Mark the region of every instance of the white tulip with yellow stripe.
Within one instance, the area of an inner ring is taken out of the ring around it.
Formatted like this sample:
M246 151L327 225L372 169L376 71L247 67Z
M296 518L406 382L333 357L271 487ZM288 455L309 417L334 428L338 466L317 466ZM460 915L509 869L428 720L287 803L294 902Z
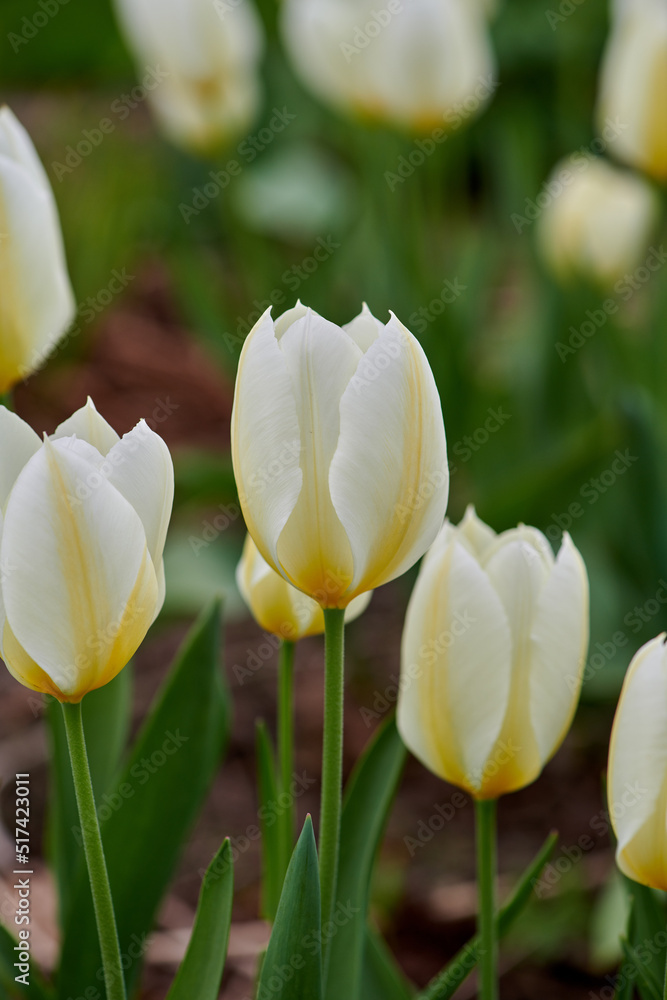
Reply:
M609 810L617 841L617 863L622 872L634 881L667 892L667 655L667 634L663 633L644 645L633 658L624 682L612 729L609 757L608 792Z
M570 726L577 705L588 643L588 580L583 560L567 534L556 559L543 533L524 525L497 535L469 509L458 528L447 523L424 560L408 608L403 639L398 721L399 731L408 748L428 769L482 801L530 785L559 747Z
M539 238L543 256L558 278L566 280L578 275L607 289L643 262L648 252L651 232L659 218L659 202L650 184L641 176L594 157L584 158L579 154L559 162L545 188L558 191L545 209L539 221Z
M152 68L160 70L161 78L148 92L148 99L164 131L173 142L195 152L207 154L248 128L258 111L261 99L259 64L264 42L262 25L252 0L115 0L115 5L129 44L135 53L140 75Z
M323 610L316 601L296 589L270 567L260 554L251 536L247 535L241 559L237 567L236 577L239 591L255 619L262 629L287 641L294 642L305 637L324 633L325 627ZM371 592L362 594L351 602L346 609L345 621L349 622L360 616L370 603Z
M602 131L609 122L619 123L618 134L608 148L613 155L663 181L667 180L667 28L667 4L662 0L629 0L616 4L613 13L613 25L603 62L600 81L597 115L599 127Z
M7 106L0 109L0 394L4 393L40 366L75 317L75 302L67 271L62 237L56 204L48 178L28 134Z
M381 8L369 0L286 0L283 6L282 33L294 66L307 85L327 102L361 118L383 121L420 133L457 128L479 113L493 92L494 59L488 34L486 6L478 0L393 0Z
M53 695L62 702L79 702L85 694L107 683L117 675L133 655L162 606L165 588L162 555L173 499L173 467L167 446L143 421L121 439L89 402L42 441L20 417L0 406L0 652L10 672L28 688Z
M352 322L341 329L300 304L274 322L267 310L248 335L239 362L232 419L232 459L246 525L265 561L291 584L326 608L346 608L355 597L401 575L423 555L442 525L449 491L445 435L440 401L431 369L418 341L393 315L385 326L366 309Z

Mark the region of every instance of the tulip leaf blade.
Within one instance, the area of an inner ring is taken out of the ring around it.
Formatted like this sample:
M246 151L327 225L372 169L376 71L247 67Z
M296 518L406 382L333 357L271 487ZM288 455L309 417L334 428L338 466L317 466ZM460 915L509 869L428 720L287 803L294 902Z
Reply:
M536 882L549 859L552 855L558 840L558 833L552 832L547 838L540 850L522 876L508 901L498 914L497 919L498 938L502 938L507 933L530 899ZM440 973L436 975L422 992L418 996L417 1000L450 1000L479 961L480 941L477 934L455 955Z
M48 732L51 750L50 759L51 781L53 790L48 821L49 853L57 879L61 927L66 925L71 893L84 860L79 819L72 777L62 710L59 702L49 697L47 707ZM132 670L131 663L108 684L86 696L82 703L82 712L92 783L98 809L104 805L103 798L118 770L127 742L131 714Z
M233 895L233 864L230 842L227 838L213 859L203 879L192 936L186 954L167 996L167 1000L217 1000L219 993L226 959L231 923Z
M283 874L281 870L281 855L280 824L270 819L278 798L278 783L275 756L266 724L261 719L256 726L256 742L258 781L258 789L260 804L259 814L262 837L261 843L262 855L262 916L272 922L275 918L282 890Z
M380 933L370 926L367 929L364 959L361 996L366 1000L412 1000L414 993L396 962Z
M285 880L271 936L259 977L258 997L270 996L272 1000L322 1000L322 965L319 866L311 817L308 816L292 856Z
M635 970L641 995L646 1000L663 1000L663 991L649 964L642 960L636 949L630 944L626 940L622 939L621 944L625 958L629 965Z
M645 975L638 970L638 988L643 1000L647 1000L651 996L650 989L646 982L647 978L662 984L665 974L666 950L664 944L656 948L656 943L663 938L667 921L664 909L653 890L624 876L624 880L631 900L628 940L624 949L627 961L631 961L635 967L639 960L638 956L628 957L628 948L633 951L650 941L652 945L648 950L650 958L643 963ZM660 986L660 994L662 999L662 990Z
M29 960L29 969L28 980L26 984L16 982L17 969L13 966L17 959L15 950L18 940L0 923L0 1000L55 1000L53 990L45 984L33 961Z
M380 727L358 762L349 780L344 799L341 826L340 856L336 907L351 913L337 930L329 945L328 972L325 994L328 1000L344 997L348 1000L361 1000L361 995L367 915L372 874L375 860L406 757L406 751L397 731L395 721L392 717Z
M165 682L140 731L127 762L109 795L116 808L101 827L121 950L127 968L125 975L129 995L140 971L146 940L163 894L175 870L181 848L194 823L218 767L229 729L229 705L227 692L220 670L220 601L216 601L205 610L186 637ZM58 984L62 996L80 996L92 984L98 983L101 961L87 873L83 870L74 889L70 914L65 931Z

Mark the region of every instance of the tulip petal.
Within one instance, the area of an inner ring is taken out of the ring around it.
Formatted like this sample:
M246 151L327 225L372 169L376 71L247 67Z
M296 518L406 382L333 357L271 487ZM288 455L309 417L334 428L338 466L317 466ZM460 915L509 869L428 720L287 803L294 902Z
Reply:
M61 234L52 195L22 167L0 155L0 231L3 235L0 245L0 354L2 361L0 372L0 392L4 392L12 385L43 364L49 350L65 331L73 318L75 309L73 294L66 271Z
M440 401L431 369L419 343L394 316L363 357L340 402L340 440L331 465L329 480L334 507L350 541L354 560L354 577L350 588L352 593L374 588L402 574L420 558L435 539L445 516L449 483L445 436Z
M20 472L29 459L38 451L41 446L40 438L27 423L4 406L0 406L0 513L4 507L10 492Z
M530 715L542 762L548 761L560 745L571 724L579 697L589 639L589 603L588 582L585 564L569 535L565 534L561 548L550 576L544 585L537 600L531 632L533 663L530 681Z
M88 397L86 404L75 412L66 420L59 425L53 435L53 440L74 436L92 445L104 457L120 440L119 436L111 426L99 413L96 409L92 399Z
M497 537L497 533L479 518L473 505L468 505L464 517L458 528L459 536L463 542L468 544L472 552L482 563Z
M240 357L231 425L231 441L233 466L246 525L262 555L276 571L280 572L277 551L278 539L296 504L303 480L300 464L301 436L292 384L285 359L277 341L268 310L247 337Z
M46 172L27 131L19 121L9 107L5 106L0 109L0 155L5 157L19 165L28 172L37 183L53 198L51 186Z
M406 745L428 767L442 778L467 789L474 795L484 795L488 764L500 735L507 709L511 682L511 640L509 626L502 604L480 566L463 545L454 542L440 560L428 560L420 574L409 604L403 640L401 684L398 711L398 726Z
M352 555L348 539L335 511L329 490L329 468L338 444L340 421L339 415L340 401L362 355L354 341L338 327L309 310L307 315L293 323L281 338L280 347L291 379L299 426L302 430L300 461L303 475L303 487L278 543L278 554L283 572L292 583L325 606L336 606L342 594L347 590L353 571Z
M173 504L174 488L174 477L173 464L169 450L163 439L149 428L143 419L109 451L107 458L110 469L107 478L132 505L142 521L150 555L157 570L161 560Z
M298 299L296 305L283 313L275 322L275 335L278 341L279 341L288 328L295 322L308 314L308 308Z
M108 682L127 664L152 622L157 596L157 581L140 518L131 505L82 454L93 449L73 438L52 442L47 440L20 473L6 507L0 560L13 567L2 589L7 619L4 630L5 653L11 660L11 649L20 647L44 671L66 699L77 701L88 691ZM93 474L95 485L79 499L76 488ZM22 657L13 667L19 674L26 666Z
M384 329L384 325L374 317L366 303L363 303L362 312L353 320L342 328L352 338L364 354L382 333Z
M624 683L612 730L609 759L609 797L610 813L618 841L617 862L622 871L635 881L667 891L667 652L664 633L640 649L634 658Z

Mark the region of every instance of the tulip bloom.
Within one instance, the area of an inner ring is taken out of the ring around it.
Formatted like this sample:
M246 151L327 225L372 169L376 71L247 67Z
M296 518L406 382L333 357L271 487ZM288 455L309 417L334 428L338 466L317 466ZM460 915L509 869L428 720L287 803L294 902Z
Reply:
M416 339L393 315L385 327L366 308L353 322L341 329L300 304L273 322L268 309L248 335L239 362L232 419L232 459L246 525L264 559L289 582L326 608L345 608L357 596L403 574L428 548L442 524L449 492L445 435L439 397L425 354Z
M292 586L269 566L259 552L250 534L245 541L242 557L237 567L236 577L239 590L244 600L262 629L292 643L304 637L323 634L325 627L323 611L319 604ZM364 593L352 601L346 610L345 621L349 622L360 616L369 604L372 594Z
M456 128L480 111L493 91L494 60L489 40L484 6L479 0L406 0L402 3L390 3L380 10L371 2L351 3L344 0L285 0L283 16L283 35L286 47L300 76L321 99L360 117L385 121L418 132L428 133L436 129Z
M398 728L406 745L427 767L443 779L463 788L478 800L492 799L532 783L558 748L570 726L578 700L588 642L588 581L583 559L566 533L557 559L545 537L535 528L522 526L497 535L469 509L458 528L446 523L423 563L408 609L403 639Z
M625 679L613 724L609 755L608 794L610 815L617 840L617 863L621 871L636 882L667 892L667 819L665 812L667 789L667 636L663 633L644 645L633 658Z
M27 132L7 107L0 108L0 395L40 366L51 349L64 333L74 318L75 302L67 271L62 237L56 204L49 181Z
M558 190L544 211L539 222L539 237L544 257L559 279L579 275L603 286L611 286L625 274L634 270L646 255L651 231L658 218L659 205L651 186L641 177L613 166L602 159L586 158L576 155L559 163L546 186L547 190ZM570 179L565 185L561 179L566 176Z
M134 50L139 67L158 67L165 77L146 95L165 133L175 143L197 152L208 153L249 127L258 110L261 97L261 86L258 67L263 47L263 28L251 0L238 3L210 0L116 0L116 8L130 47Z
M0 406L0 652L10 672L26 687L52 695L62 702L79 702L86 693L107 683L128 663L163 604L164 594L163 548L173 499L173 469L167 445L142 422L121 439L89 402L42 441L19 417Z
M610 120L621 123L622 127L609 149L615 156L661 180L667 180L667 45L667 7L663 0L630 0L616 4L612 32L608 42L601 73L597 115L601 129Z

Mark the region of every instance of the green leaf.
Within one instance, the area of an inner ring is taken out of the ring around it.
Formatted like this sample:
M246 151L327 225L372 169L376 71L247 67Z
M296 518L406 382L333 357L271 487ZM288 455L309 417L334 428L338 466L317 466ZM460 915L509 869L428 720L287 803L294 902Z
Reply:
M209 866L203 881L194 927L186 955L168 994L167 1000L217 1000L224 970L231 924L233 893L233 864L230 843L227 838Z
M256 733L256 744L258 775L258 788L260 804L259 814L262 837L262 916L271 923L275 918L279 903L283 881L283 873L281 869L281 855L280 824L276 820L275 805L279 797L275 757L270 737L264 722L260 720L257 724Z
M271 937L260 974L257 1000L322 1000L322 967L319 868L312 821L308 816L288 869Z
M366 1000L411 1000L413 992L381 935L372 928L368 926L366 937L361 995Z
M361 1000L362 975L371 879L375 860L406 756L406 752L392 717L381 727L360 759L348 783L343 806L336 910L343 916L330 940L326 989L327 1000Z
M480 941L476 934L418 996L417 1000L450 1000L479 961ZM533 892L534 885L542 870L554 851L558 838L557 833L551 833L539 852L520 880L508 902L500 911L497 918L498 937L503 938L528 902Z
M113 812L101 828L116 916L121 954L126 967L126 979L129 994L139 972L147 937L159 905L178 862L180 851L198 814L217 769L229 728L228 698L219 667L220 647L220 602L207 609L190 632L161 691L144 724L124 770L108 797ZM58 986L62 997L85 995L85 990L101 981L101 962L87 873L83 871L77 882L64 940Z
M667 923L664 908L653 890L624 877L624 881L630 895L632 906L630 925L629 946L634 949L642 948L643 953L649 952L649 960L643 964L648 976L660 984L664 983L666 955L666 946L656 944L664 939L665 927ZM645 1000L647 996L645 978L640 975L638 985L640 992Z
M15 968L14 964L17 960L17 954L15 950L17 941L4 926L0 925L0 1000L54 1000L54 995L50 987L46 985L36 968L34 962L30 961L29 981L28 985L16 982L15 977L22 972Z
M650 964L643 960L633 946L629 944L626 940L622 940L621 944L627 963L635 970L641 994L649 1000L663 1000L663 990L661 985L655 976L651 968Z
M84 859L81 838L76 833L80 828L61 706L55 699L49 697L47 711L48 729L51 751L50 777L52 793L48 823L49 856L57 879L61 928L66 926L71 894ZM131 712L132 672L129 664L112 682L86 696L82 704L82 713L95 799L102 818L107 807L104 798L117 772L127 741Z

